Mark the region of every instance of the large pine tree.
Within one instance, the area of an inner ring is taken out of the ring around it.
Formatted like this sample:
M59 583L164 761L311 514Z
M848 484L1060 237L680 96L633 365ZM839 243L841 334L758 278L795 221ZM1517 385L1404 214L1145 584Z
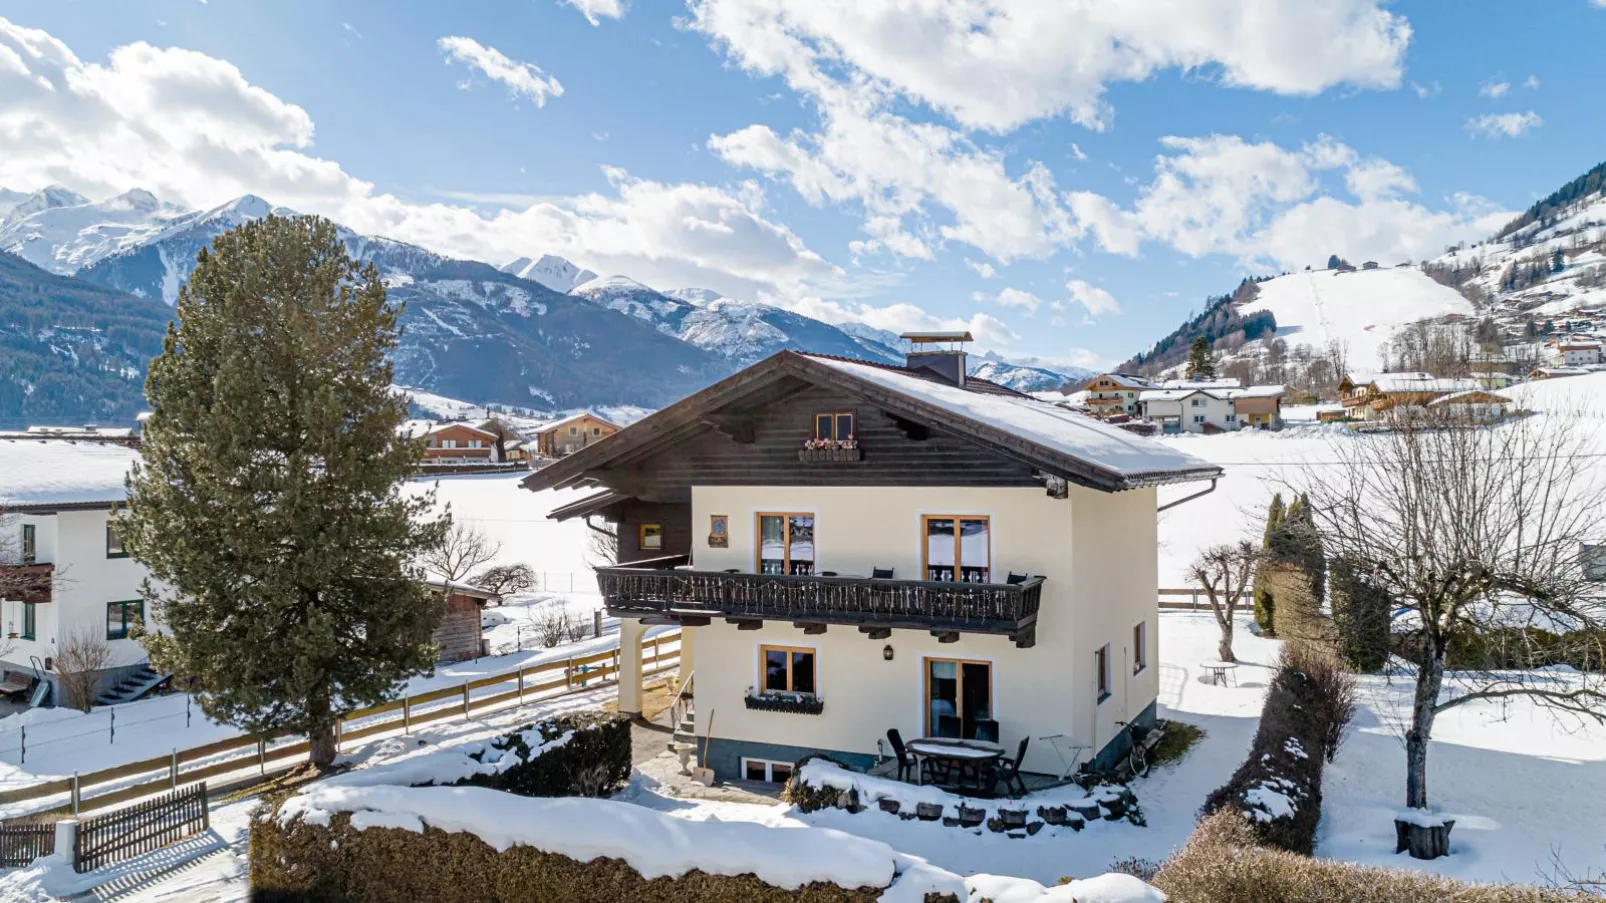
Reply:
M1190 347L1190 353L1186 369L1186 375L1188 379L1208 379L1216 376L1214 359L1210 340L1205 335L1199 335L1194 338Z
M405 400L389 391L393 372L387 357L398 341L397 313L374 266L353 262L329 221L314 217L268 217L217 237L179 294L177 314L146 380L152 414L142 437L142 462L129 478L130 506L119 527L128 549L156 578L143 591L172 633L145 637L155 660L194 681L198 699L207 715L251 732L291 730L310 737L312 765L327 767L335 756L334 724L340 713L394 696L402 680L432 664L431 632L443 616L440 601L409 570L417 554L440 541L446 524L431 517L432 495L403 493L403 483L417 463L420 448L395 433L406 414Z

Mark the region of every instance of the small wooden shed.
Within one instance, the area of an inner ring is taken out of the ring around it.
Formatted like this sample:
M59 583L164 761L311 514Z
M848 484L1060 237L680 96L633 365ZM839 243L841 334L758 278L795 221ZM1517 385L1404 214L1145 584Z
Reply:
M485 603L495 597L493 593L470 585L430 579L424 582L444 600L445 611L442 623L432 634L432 642L439 647L438 661L443 663L460 661L473 658L486 653L483 647L481 613Z

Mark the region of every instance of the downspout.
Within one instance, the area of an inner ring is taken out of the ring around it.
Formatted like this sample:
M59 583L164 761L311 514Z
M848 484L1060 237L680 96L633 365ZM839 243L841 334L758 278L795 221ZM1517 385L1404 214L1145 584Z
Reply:
M1157 514L1212 493L1216 489L1217 483L1219 478L1211 478L1209 487L1194 494L1188 495L1168 503L1161 505L1157 508Z

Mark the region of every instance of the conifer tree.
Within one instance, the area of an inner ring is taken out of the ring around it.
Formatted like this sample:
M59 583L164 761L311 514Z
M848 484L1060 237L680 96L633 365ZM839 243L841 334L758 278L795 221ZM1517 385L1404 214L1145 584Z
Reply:
M334 724L341 713L393 697L403 679L432 665L431 633L443 615L439 598L419 582L410 562L441 540L446 523L431 517L433 495L402 492L422 451L395 432L406 416L406 399L390 391L399 310L389 304L377 269L352 261L331 223L318 217L267 217L217 237L178 296L176 324L170 324L162 353L151 365L146 387L152 412L129 483L130 507L118 525L128 550L152 572L142 591L171 632L143 637L156 661L193 681L201 708L211 717L253 733L289 730L309 737L311 764L325 769L335 756Z
M1202 379L1215 377L1215 365L1212 353L1210 340L1205 335L1198 335L1192 341L1186 373L1188 379Z
M1271 589L1271 582L1264 573L1265 568L1258 568L1253 586L1254 616L1257 625L1267 634L1274 632L1274 608L1275 602ZM1285 514L1285 506L1280 492L1275 494L1268 508L1267 522L1264 530L1262 548L1269 554L1274 536L1282 527Z

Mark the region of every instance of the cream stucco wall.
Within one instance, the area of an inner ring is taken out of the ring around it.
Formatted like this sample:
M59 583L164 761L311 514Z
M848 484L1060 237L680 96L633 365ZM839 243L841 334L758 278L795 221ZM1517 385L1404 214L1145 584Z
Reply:
M807 635L789 623L769 621L758 631L742 631L720 620L697 629L696 708L701 732L712 715L715 738L873 754L888 728L897 727L906 739L924 735L924 661L928 656L992 662L993 706L1002 742L1012 749L1025 735L1033 738L1025 768L1043 772L1059 772L1060 759L1042 737L1059 733L1096 749L1114 737L1117 722L1139 714L1156 698L1154 632L1157 582L1155 492L1143 489L1111 495L1074 487L1068 500L1054 500L1038 488L697 487L693 491L693 563L699 570L755 570L756 515L761 511L814 513L817 569L867 576L873 567L894 567L898 578L920 578L923 514L987 515L991 520L992 568L997 580L1010 570L1046 576L1034 647L1021 650L1004 636L962 634L958 643L942 644L926 630L895 630L889 640L871 640L852 626L831 625L823 635ZM742 697L759 682L759 647L766 644L815 648L824 713L818 716L748 711ZM1099 703L1095 687L1094 652L1105 643L1111 644L1113 685L1110 697ZM1132 627L1147 620L1150 667L1137 676L1130 675ZM708 548L710 515L729 516L729 548ZM885 661L882 648L891 645L894 659Z

